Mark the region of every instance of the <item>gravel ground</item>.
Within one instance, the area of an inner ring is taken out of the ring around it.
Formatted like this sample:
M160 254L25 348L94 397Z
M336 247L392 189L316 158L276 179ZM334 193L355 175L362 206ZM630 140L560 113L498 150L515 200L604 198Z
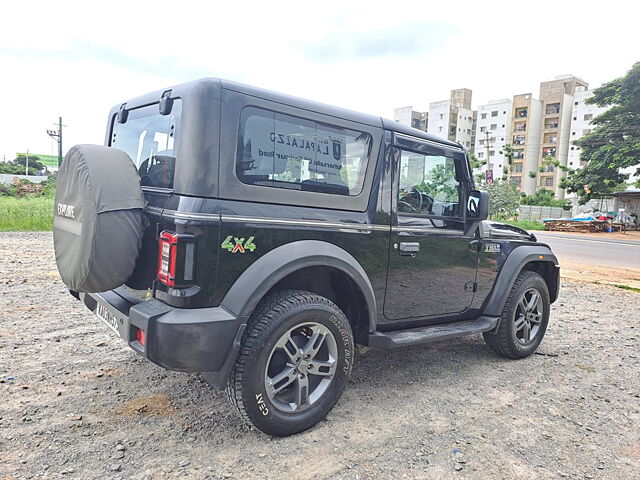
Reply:
M167 372L137 356L66 292L56 272L50 233L1 233L0 242L0 479L29 478L299 478L303 479L430 478L603 478L640 479L640 359L639 294L586 283L566 283L554 308L548 333L537 354L519 362L497 358L477 335L432 346L368 352L355 365L350 384L335 409L311 431L287 438L272 438L244 426L226 404L223 395L206 385L200 376Z

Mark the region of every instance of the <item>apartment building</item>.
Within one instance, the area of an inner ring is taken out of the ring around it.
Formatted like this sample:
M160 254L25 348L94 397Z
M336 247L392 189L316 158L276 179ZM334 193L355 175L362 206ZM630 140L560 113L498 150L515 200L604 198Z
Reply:
M556 198L564 198L565 192L560 186L560 182L566 173L562 169L554 167L547 162L552 159L559 162L560 166L567 166L571 135L572 112L574 105L574 95L579 88L588 89L588 83L572 75L561 75L550 81L542 82L540 86L540 99L543 103L543 119L540 158L540 166L545 170L539 173L538 187L554 190Z
M577 169L583 167L584 163L580 159L580 148L572 143L587 134L591 132L592 128L591 121L600 114L607 110L607 107L600 107L596 105L586 103L586 100L593 95L593 91L589 90L584 87L578 87L575 92L573 102L570 141L567 164L569 168Z
M488 104L478 106L474 144L474 153L479 160L488 162L475 173L490 171L493 178L500 178L504 173L504 168L508 168L508 163L504 156L504 144L511 144L512 99L491 100Z
M543 102L534 98L531 93L517 95L513 97L510 119L509 139L513 150L513 162L510 169L509 181L526 194L532 194L538 189L536 180L539 170L539 156L541 149L541 140L543 113Z
M424 112L414 111L412 106L407 106L394 109L394 121L426 132L428 125L428 112Z
M463 88L452 90L449 99L436 102L430 103L428 115L429 120L428 125L427 132L445 139L461 143L468 151L473 152L475 147L474 143L476 134L475 129L476 114L471 108L472 90Z

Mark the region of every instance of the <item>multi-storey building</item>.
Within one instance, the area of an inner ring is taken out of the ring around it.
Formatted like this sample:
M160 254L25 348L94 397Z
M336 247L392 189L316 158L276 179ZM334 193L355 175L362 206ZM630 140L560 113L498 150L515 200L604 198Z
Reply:
M473 152L474 148L473 142L475 138L475 113L471 108L472 90L464 88L460 89L452 90L449 99L431 103L429 107L428 117L429 119L427 132L437 136L458 142L464 146L468 151Z
M539 169L539 158L543 113L543 105L541 101L533 98L531 93L514 95L512 104L509 134L509 140L511 144L513 153L513 162L510 169L509 181L526 194L533 194L536 190L536 180Z
M590 133L593 127L590 122L600 114L607 110L607 107L600 107L594 104L587 104L585 101L593 95L593 90L588 90L584 87L578 87L574 95L572 111L570 142L567 164L569 168L577 169L583 167L585 163L580 161L580 147L572 143Z
M550 161L558 161L560 166L567 166L570 138L572 115L572 111L574 104L574 95L577 89L581 87L587 90L588 84L577 77L570 75L560 75L553 80L540 83L540 99L543 103L543 118L541 148L539 160L540 166L545 171L539 172L538 187L554 190L556 198L564 198L565 192L560 186L560 182L566 173L561 169L553 167Z
M491 101L487 104L478 107L475 133L474 148L474 152L477 158L481 161L486 161L486 164L475 173L491 170L493 178L500 178L504 173L504 169L509 167L504 155L504 145L512 143L510 136L512 113L512 101L509 99L501 99Z
M428 125L428 112L422 112L414 111L412 106L407 106L394 109L394 121L426 132Z

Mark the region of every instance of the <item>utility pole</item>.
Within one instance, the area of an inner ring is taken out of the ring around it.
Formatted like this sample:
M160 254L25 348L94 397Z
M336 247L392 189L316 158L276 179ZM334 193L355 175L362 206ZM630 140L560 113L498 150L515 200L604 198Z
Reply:
M58 130L51 130L47 129L47 134L58 142L58 168L60 168L62 161L62 128L67 126L62 124L62 117L59 117L59 121L57 125Z
M29 157L28 148L26 151L25 172L25 175L28 176L28 163Z
M492 182L490 183L494 183L493 182L494 177L492 169L491 158L489 154L490 152L489 137L489 133L488 129L486 130L485 131L485 142L487 161L487 172L491 172L491 178Z

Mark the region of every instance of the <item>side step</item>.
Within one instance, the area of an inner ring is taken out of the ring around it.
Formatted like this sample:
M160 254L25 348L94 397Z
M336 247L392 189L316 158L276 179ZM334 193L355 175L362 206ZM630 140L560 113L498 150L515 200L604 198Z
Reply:
M434 325L404 330L385 332L377 331L368 335L369 348L378 348L383 349L400 347L417 344L424 344L466 335L480 333L489 331L495 328L498 323L499 317L482 316L474 320L438 325Z

